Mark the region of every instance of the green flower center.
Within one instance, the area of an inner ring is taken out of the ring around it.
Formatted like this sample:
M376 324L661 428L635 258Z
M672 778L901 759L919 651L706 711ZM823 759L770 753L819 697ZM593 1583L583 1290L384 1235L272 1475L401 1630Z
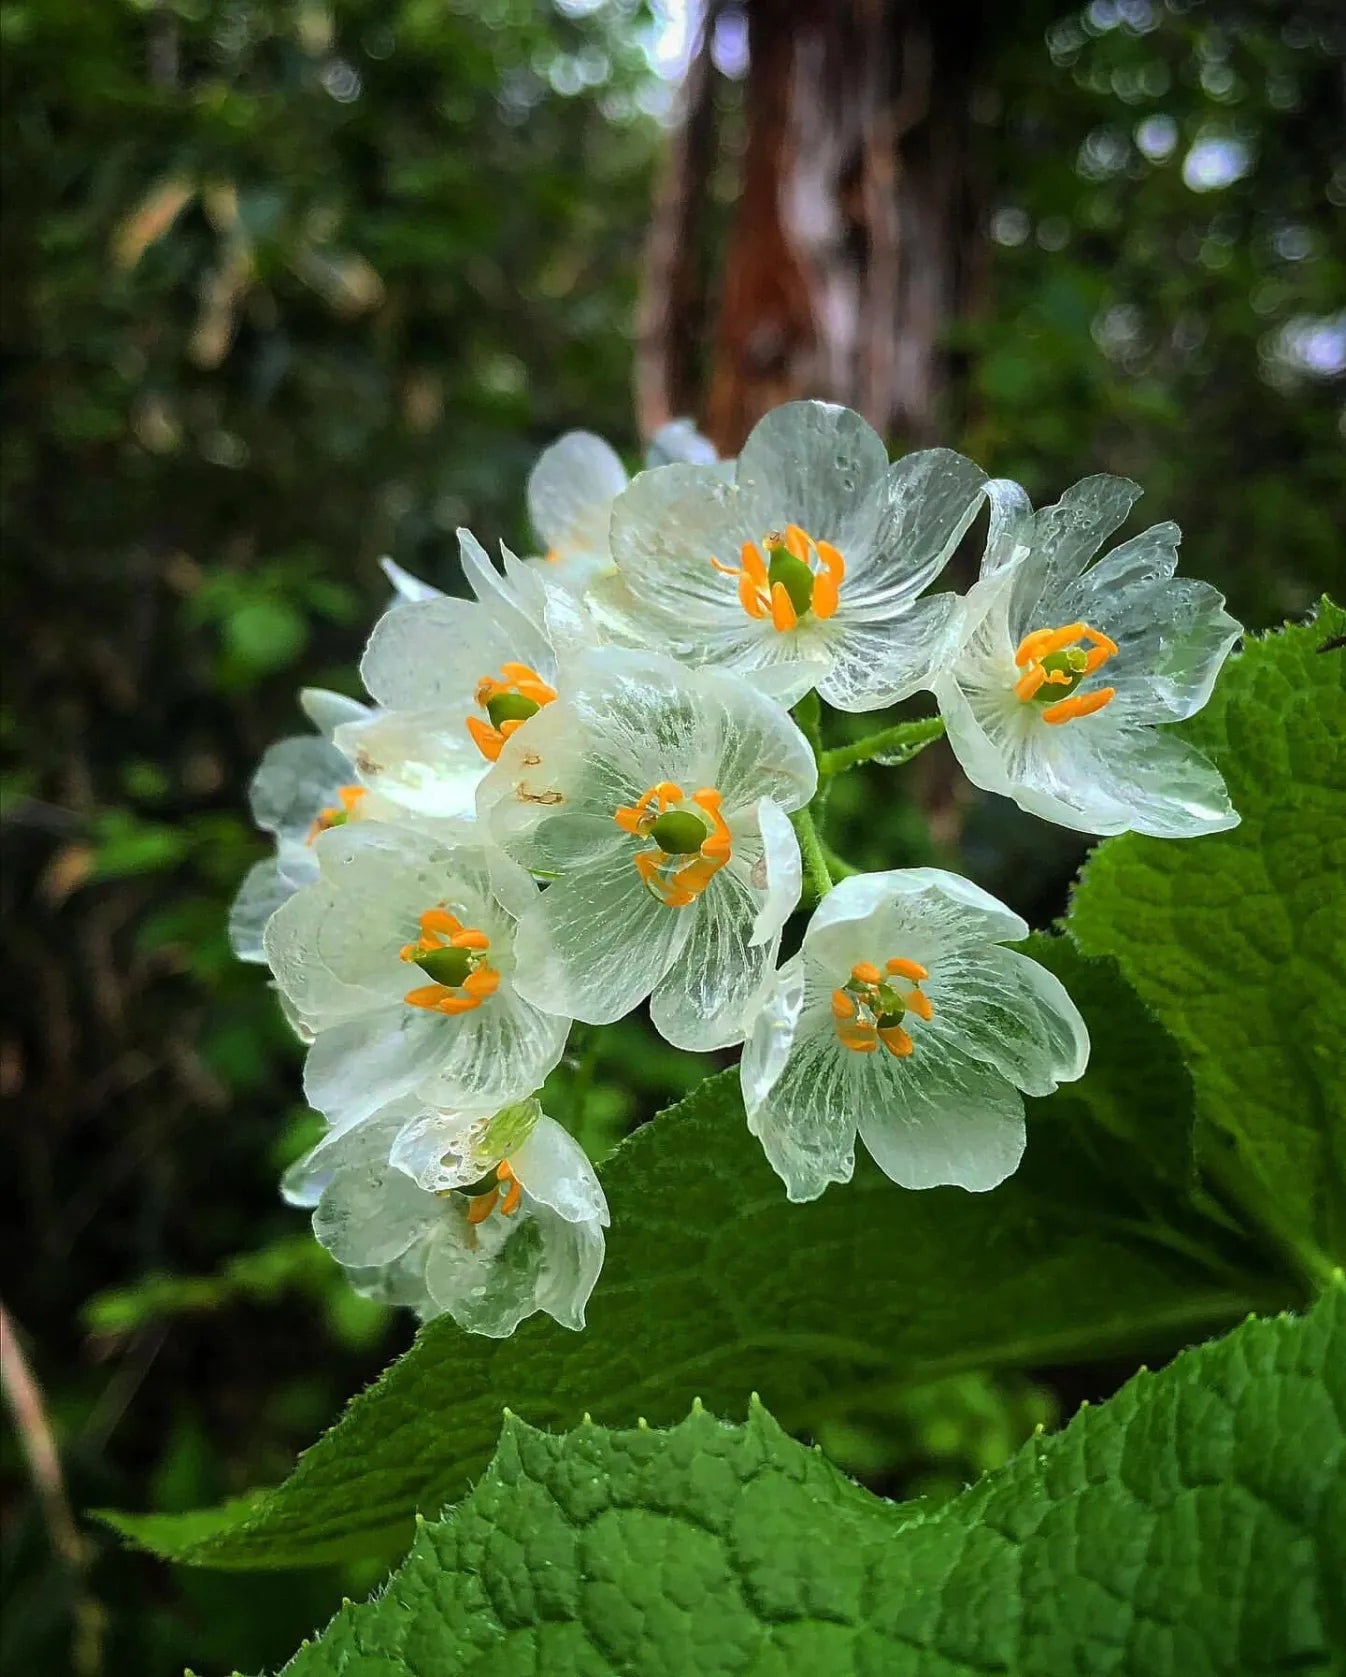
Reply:
M467 948L450 946L424 951L414 957L414 962L434 982L451 987L461 986L473 968L475 951Z
M657 818L648 829L649 835L667 855L689 855L697 853L705 842L710 830L706 822L693 812L684 808L666 811Z
M768 548L768 583L773 588L778 582L782 585L798 617L802 617L810 611L813 605L815 574L810 566L792 553L783 544Z
M512 721L519 722L529 720L541 707L536 701L517 692L506 691L495 694L486 701L485 708L493 726L498 729L506 722Z

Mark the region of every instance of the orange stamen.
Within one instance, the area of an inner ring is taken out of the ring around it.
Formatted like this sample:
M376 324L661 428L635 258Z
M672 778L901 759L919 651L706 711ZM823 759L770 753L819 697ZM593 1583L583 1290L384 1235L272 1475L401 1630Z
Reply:
M858 962L851 968L851 977L859 983L868 986L877 986L882 980L882 972L878 966L870 962Z
M498 1177L502 1185L509 1183L500 1208L503 1215L512 1216L517 1212L521 1198L522 1188L508 1161L502 1161L497 1168Z
M647 839L661 814L690 802L709 818L710 826L698 851L674 856L660 847L639 851L632 860L643 883L664 905L677 908L688 906L697 899L717 872L732 858L732 834L723 816L721 795L715 787L701 788L688 799L680 786L667 780L650 787L633 805L615 809L613 817L618 826L635 838Z
M1039 664L1033 663L1014 686L1015 697L1022 701L1027 702L1033 698L1046 681L1047 673Z
M929 977L928 969L914 961L901 958L891 958L886 963L887 972L907 979L915 983L921 983Z
M1048 707L1042 713L1042 719L1045 723L1056 725L1096 713L1109 704L1115 695L1116 689L1109 687L1096 690L1089 694L1077 694Z
M878 1034L874 1026L869 1024L846 1024L838 1026L837 1035L844 1047L857 1052L875 1052L878 1047Z
M469 734L483 756L489 761L497 761L505 743L505 736L492 725L475 717L467 717L465 723Z
M469 1203L467 1217L469 1224L475 1226L485 1221L494 1209L501 1193L498 1186L492 1188L486 1193L472 1199Z
M933 1006L926 995L918 989L913 989L905 998L905 1003L908 1010L913 1012L925 1022L931 1021L934 1014Z
M841 1021L853 1020L857 1012L857 1004L854 998L844 989L836 989L832 995L831 1010L834 1018Z
M784 632L795 628L798 623L798 614L783 583L777 582L771 587L771 613L773 625L778 632Z
M899 1024L878 1028L877 1034L886 1049L898 1058L910 1057L914 1049L913 1040Z
M710 564L721 574L736 578L739 604L747 616L760 621L769 617L776 631L785 633L797 627L801 614L783 583L771 583L768 563L759 544L750 540L742 543L737 568L711 555ZM836 613L846 569L844 558L835 546L825 541L816 541L798 524L787 524L782 532L773 531L762 539L769 550L782 548L796 561L809 567L813 582L806 608L823 621Z

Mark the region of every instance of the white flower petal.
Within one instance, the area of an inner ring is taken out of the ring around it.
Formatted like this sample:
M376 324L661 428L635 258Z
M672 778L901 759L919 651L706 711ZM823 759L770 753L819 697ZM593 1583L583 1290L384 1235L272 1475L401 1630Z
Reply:
M265 927L276 910L292 896L297 886L279 867L275 860L265 860L257 863L249 870L230 908L228 920L228 936L231 949L238 959L251 963L265 964L266 958L263 941Z
M250 786L249 801L256 826L281 838L302 843L308 836L319 811L337 802L337 789L353 779L350 761L325 738L310 735L286 738L272 744L264 754Z
M358 1267L377 1267L394 1261L441 1220L440 1201L420 1188L385 1159L346 1169L337 1169L313 1213L313 1230L319 1242L342 1264Z
M868 624L846 617L831 669L818 682L819 695L835 708L851 712L862 712L892 706L930 684L934 672L945 664L958 626L960 602L953 594L939 594L917 600L901 612Z
M645 462L647 469L677 462L702 465L715 465L720 462L715 445L699 432L691 419L679 418L667 422L656 431L647 448ZM732 462L724 462L724 466L732 466Z
M617 453L601 438L589 432L575 431L566 434L542 453L532 469L526 489L530 522L544 546L564 557L570 552L606 556L608 549L608 521L613 501L627 485L627 473Z
M531 637L522 648L482 603L446 596L393 607L377 622L361 662L361 677L367 689L384 708L414 711L441 708L462 718L479 713L474 698L480 677L497 671L505 660L530 662L537 649Z
M391 558L385 556L379 560L380 567L400 599L413 602L442 597L443 591L419 579L394 562Z
M814 538L834 542L846 554L846 538L856 520L858 508L884 484L889 468L887 452L881 439L862 417L847 408L816 401L797 401L774 408L754 427L738 459L737 486L760 508L761 527L749 533L753 540L789 521L799 524ZM736 559L736 551L720 558Z
M740 610L733 580L715 569L710 560L737 567L743 542L760 541L771 525L762 525L755 504L712 467L675 464L639 474L613 504L611 531L612 555L630 591L644 611L662 613L681 625L685 635L737 624L746 632L754 621Z
M321 734L330 739L336 728L343 723L360 720L370 714L368 707L356 699L325 689L307 688L300 691L299 699L301 707L314 726Z
M1030 555L1016 569L1010 622L1016 644L1031 630L1067 620L1050 616L1056 602L1106 540L1124 520L1141 491L1136 483L1103 473L1083 480L1068 489L1057 503L1035 514Z
M989 1191L1014 1173L1026 1146L1022 1099L1013 1086L990 1067L942 1043L938 1052L922 1053L920 1048L901 1061L883 1051L866 1055L838 1049L850 1063L848 1086L861 1139L881 1170L901 1186L916 1190L951 1184L973 1192Z
M761 945L751 942L760 904L744 873L731 865L717 872L696 902L676 912L691 922L690 935L651 997L650 1016L658 1032L674 1045L690 1051L711 1051L743 1040L747 1007L774 962L780 939L779 928Z
M786 1185L788 1198L797 1204L817 1198L831 1182L848 1182L853 1174L856 1119L840 1053L826 1008L802 1014L804 991L802 967L797 960L786 965L752 1023L740 1070L750 1132L760 1140L769 1163Z
M432 1072L442 1050L443 1028L454 1023L425 1010L394 1005L319 1031L312 1043L304 1067L305 1100L340 1131L362 1123L381 1107L413 1092Z
M819 962L834 970L829 984L841 984L855 962L864 959L881 964L890 957L906 958L927 966L951 946L1021 940L1029 934L1028 924L989 893L959 875L935 868L917 868L851 876L839 882L816 909L805 936L805 948Z
M496 994L468 1013L442 1021L442 1045L431 1070L415 1085L419 1098L442 1106L497 1107L522 1100L533 1093L562 1058L571 1020L549 998L546 1011L526 1000L509 980L503 980Z
M990 518L985 549L980 569L980 578L988 579L1009 566L1016 566L1026 558L1031 547L1034 515L1030 499L1020 485L1010 479L988 480L982 488L990 507Z
M874 525L861 546L843 554L848 564L841 597L846 608L870 615L907 605L940 573L981 506L984 472L971 460L949 449L931 449L910 453L889 467L874 500Z
M1083 1020L1060 981L1042 966L1017 952L986 944L948 948L934 963L922 988L935 1011L931 1021L906 1020L916 1044L916 1056L945 1051L963 1052L991 1066L1023 1092L1042 1097L1083 1074L1089 1055L1089 1036Z
M339 727L336 736L341 748L349 754L362 782L383 797L417 815L433 819L464 822L474 818L476 788L490 765L466 730L466 716L478 714L474 701L468 709L438 706L425 709L386 711L360 722Z
M802 890L802 862L797 838L788 817L771 798L762 798L756 808L756 820L761 836L763 851L761 863L766 889L752 927L749 942L754 946L768 943L780 933L786 921L798 905Z
M536 1099L530 1098L495 1112L431 1106L415 1100L409 1120L398 1131L389 1153L391 1162L425 1189L436 1192L472 1186L491 1173L524 1142L543 1115Z
M553 883L519 922L515 942L515 984L523 998L591 1024L612 1023L647 998L681 953L692 930L688 911L667 907L650 894L629 858L620 857Z
M509 1152L509 1167L530 1199L549 1208L568 1223L592 1221L606 1227L609 1222L608 1206L600 1183L586 1152L560 1124L542 1114L521 1145Z
M425 1281L435 1308L449 1313L464 1329L492 1337L506 1337L527 1317L542 1309L567 1328L583 1327L584 1308L603 1263L603 1238L596 1224L570 1224L541 1205L526 1205L513 1218L494 1213L474 1228L467 1223L465 1206L456 1198L440 1202L445 1210L427 1249Z

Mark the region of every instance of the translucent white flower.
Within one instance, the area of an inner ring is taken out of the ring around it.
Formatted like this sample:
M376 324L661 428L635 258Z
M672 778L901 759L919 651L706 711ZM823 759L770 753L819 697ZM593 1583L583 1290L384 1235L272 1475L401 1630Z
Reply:
M263 935L266 957L296 1019L314 1038L304 1073L309 1102L338 1126L358 1122L384 1103L408 1093L428 1102L480 1109L519 1100L537 1088L562 1055L568 1024L557 1008L543 1012L519 995L514 984L514 921L536 900L537 888L527 874L506 858L466 844L451 845L419 830L379 821L325 831L313 846L321 874L276 910Z
M953 1184L975 1192L991 1189L1016 1170L1025 1139L1021 1091L1042 1096L1083 1074L1089 1051L1085 1024L1059 981L1038 964L1000 944L1027 936L1028 926L994 898L957 875L923 868L849 877L832 889L815 912L797 955L784 964L758 999L740 1066L748 1122L794 1201L809 1200L852 1176L856 1132L885 1174L908 1189Z
M571 1329L583 1328L585 1306L602 1267L608 1207L596 1175L579 1145L530 1098L487 1117L396 1101L356 1128L329 1137L287 1175L287 1197L314 1206L313 1228L321 1244L346 1267L359 1291L417 1308L423 1319L447 1312L467 1330L501 1338L539 1309Z
M599 436L582 430L566 433L540 455L530 475L527 490L529 515L554 581L578 594L598 572L610 567L609 523L614 499L627 487L628 475L617 453ZM658 465L680 460L709 465L716 461L716 450L687 419L672 421L657 432L647 453L647 465Z
M715 665L756 679L787 704L815 687L830 704L853 712L894 704L920 687L954 611L953 595L917 598L941 571L980 504L981 469L960 455L941 449L913 453L890 465L883 442L861 417L844 408L812 401L787 404L767 415L751 432L731 480L709 466L673 465L639 475L612 506L611 541L617 572L592 583L588 600L599 627L618 641L666 649L688 663Z
M1190 717L1206 703L1220 667L1242 630L1209 584L1174 576L1180 532L1173 523L1155 525L1089 564L1141 492L1125 479L1097 475L1076 485L1055 505L1035 513L1020 486L1001 479L987 485L992 517L980 578L967 596L933 685L955 754L974 785L1013 799L1023 810L1070 828L1103 835L1133 830L1161 837L1188 836L1232 827L1238 821L1219 773L1200 752L1158 725Z
M462 566L474 598L433 595L396 604L376 623L361 664L362 679L382 710L337 728L334 741L352 758L363 782L394 802L424 817L471 819L476 785L512 730L555 695L560 657L589 638L586 620L575 599L547 583L540 572L505 550L502 576L468 530L460 530Z
M481 788L478 811L499 844L520 863L553 883L521 913L516 943L517 986L534 1003L597 1024L617 1019L650 995L652 1020L667 1040L689 1049L712 1049L741 1040L743 1007L776 956L780 932L800 893L800 853L786 813L807 804L816 786L812 750L785 711L739 679L711 670L690 671L658 654L608 650L590 654L574 667L567 695L540 712L511 738Z
M285 738L268 747L250 784L249 801L255 825L275 838L276 855L251 867L230 909L228 928L231 946L239 960L265 963L262 935L269 916L301 886L317 877L318 868L312 845L318 833L332 826L367 819L386 819L399 812L388 801L372 795L358 783L350 760L331 743L330 731L345 721L368 716L365 706L330 691L311 689L301 694L301 702L321 734Z

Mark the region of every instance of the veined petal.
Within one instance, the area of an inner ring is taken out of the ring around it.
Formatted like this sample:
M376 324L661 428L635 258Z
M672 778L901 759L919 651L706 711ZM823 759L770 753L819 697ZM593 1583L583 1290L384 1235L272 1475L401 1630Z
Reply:
M1058 978L1019 952L985 944L948 948L935 963L922 987L934 1010L931 1020L911 1022L918 1056L956 1051L988 1064L1023 1092L1042 1097L1084 1074L1090 1043L1085 1023Z
M562 1058L571 1018L559 1014L558 1006L549 1003L547 1012L525 999L508 979L502 981L497 992L480 1006L456 1018L440 1020L439 1045L433 1062L415 1086L419 1098L443 1107L500 1107L529 1097Z
M691 633L743 618L731 580L718 572L710 562L714 557L723 564L736 565L744 541L759 541L770 526L760 527L755 505L712 467L675 464L640 473L613 503L611 530L612 555L629 589L643 609L670 613Z
M1081 481L1066 491L1058 502L1038 512L1034 521L1030 554L1016 569L1010 625L1016 642L1032 629L1044 626L1056 602L1126 516L1142 492L1135 482L1101 473Z
M829 970L828 987L838 984L859 958L877 962L896 955L928 966L951 947L1020 940L1028 936L1028 925L992 895L961 876L940 869L917 868L851 876L839 882L816 909L804 938L807 954Z
M1026 1144L1022 1100L1016 1089L993 1068L944 1043L937 1052L916 1052L902 1061L885 1054L838 1053L847 1061L847 1089L862 1140L881 1170L899 1185L913 1190L952 1184L972 1192L989 1191L1015 1172Z
M371 1160L356 1168L337 1169L312 1215L316 1239L342 1264L357 1267L378 1267L393 1261L438 1223L441 1214L438 1200L385 1160Z
M385 708L410 711L441 708L462 718L476 714L475 694L478 681L510 659L530 663L538 655L537 636L531 630L524 647L516 643L525 636L510 636L484 604L445 595L439 598L395 606L377 622L361 662L361 677L367 689Z
M844 407L817 401L796 401L774 408L754 427L739 456L736 483L741 492L754 503L762 527L752 532L752 540L787 522L797 523L816 537L836 543L844 553L860 506L883 484L889 470L887 450L877 434L861 416ZM862 522L872 529L872 515L865 514Z
M792 824L774 800L763 797L756 807L756 821L762 840L761 868L766 889L751 930L750 944L755 946L768 943L780 933L786 921L798 905L802 890L802 865L798 842Z
M980 508L985 474L974 462L951 450L939 448L912 452L888 467L875 497L873 533L847 553L847 574L844 598L848 607L862 612L891 611L913 600L942 570Z
M347 757L324 737L309 735L286 738L272 744L264 754L250 786L249 801L256 826L283 839L304 842L320 809L337 802L337 788L352 781L353 771Z
M621 856L554 882L519 922L515 943L515 984L522 996L537 1005L592 1024L610 1024L646 999L681 953L692 930L688 911L665 906L646 888L629 857Z
M542 1114L522 1144L509 1153L509 1165L525 1193L538 1204L547 1207L568 1223L591 1221L605 1227L609 1224L609 1210L601 1185L585 1151L561 1125Z
M838 638L832 667L818 682L819 695L838 710L861 712L892 706L930 684L935 671L943 667L957 629L961 601L953 594L939 594L916 600L902 612L871 623L863 623L848 613L843 621L844 634Z
M606 557L608 550L608 523L613 501L627 485L627 473L618 455L601 437L581 430L565 434L540 455L533 468L526 487L530 521L542 544L562 558L573 552Z
M354 763L362 782L385 798L415 814L439 820L466 821L474 819L476 788L489 766L466 728L466 717L479 714L473 699L463 708L438 705L423 709L383 711L364 721L339 727L336 738Z
M775 991L768 994L754 1020L743 1057L741 1075L750 1132L760 1140L769 1163L786 1185L788 1199L799 1204L816 1198L833 1182L848 1182L853 1174L856 1121L844 1060L866 1058L838 1050L830 1014L824 1005L803 1007L803 981L798 963L783 967Z
M467 1187L479 1182L522 1145L543 1115L537 1100L531 1097L497 1112L435 1106L416 1101L410 1120L399 1129L390 1149L390 1161L428 1191L439 1192Z
M690 933L679 955L654 990L650 1007L651 1020L664 1039L688 1051L711 1051L743 1040L747 1007L775 960L780 934L778 927L763 944L751 941L758 916L758 899L748 882L747 872L731 864L715 875L694 905L675 911L691 921Z
M987 538L979 576L985 580L1026 559L1031 547L1034 515L1030 499L1020 485L1008 479L988 480L982 488L991 510Z
M397 1004L333 1026L315 1035L304 1066L304 1090L307 1103L326 1117L335 1130L344 1130L363 1122L381 1107L407 1096L432 1074L442 1047L443 1028L452 1029L455 1022Z
M249 870L229 910L228 936L231 949L238 959L249 963L266 964L263 937L266 925L278 907L292 895L297 887L279 868L275 860L269 859L257 863Z

